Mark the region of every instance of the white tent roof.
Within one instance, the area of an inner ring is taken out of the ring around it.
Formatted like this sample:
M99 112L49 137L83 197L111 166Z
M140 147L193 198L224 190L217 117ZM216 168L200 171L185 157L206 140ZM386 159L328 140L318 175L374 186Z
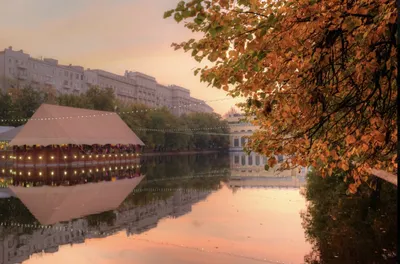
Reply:
M40 145L44 146L53 145L71 144L80 145L92 145L96 144L101 145L113 144L130 145L145 145L119 116L117 113L76 108L54 105L42 104L32 117L10 143L11 146L34 145Z

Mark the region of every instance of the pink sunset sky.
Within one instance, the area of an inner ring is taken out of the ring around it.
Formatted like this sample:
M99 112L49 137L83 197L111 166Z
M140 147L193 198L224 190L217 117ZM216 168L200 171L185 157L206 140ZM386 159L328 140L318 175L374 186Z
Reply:
M66 1L46 0L15 0L0 2L0 50L11 46L17 50L23 49L27 53L34 57L48 57L58 59L60 63L79 65L93 69L97 68L123 75L126 70L138 71L155 77L160 84L175 84L189 89L192 96L204 100L213 100L226 97L226 92L210 87L200 81L198 76L194 76L193 70L200 65L187 53L172 50L171 43L190 39L195 36L188 29L184 28L183 23L178 24L172 19L163 19L164 12L175 7L179 0L70 0ZM240 99L232 99L224 101L208 103L217 113L224 114Z

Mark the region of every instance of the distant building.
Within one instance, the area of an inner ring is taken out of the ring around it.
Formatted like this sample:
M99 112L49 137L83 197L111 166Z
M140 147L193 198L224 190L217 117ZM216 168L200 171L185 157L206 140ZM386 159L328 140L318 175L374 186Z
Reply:
M260 128L248 122L244 121L245 116L233 108L223 116L228 121L230 129L230 153L231 151L230 157L231 177L235 178L262 177L296 177L300 175L304 176L306 172L306 168L303 167L291 170L280 171L279 168L281 163L283 163L286 157L282 155L275 155L278 164L268 170L263 169L267 163L267 157L258 154L253 152L248 155L248 154L244 152L244 148L248 141L248 137L249 137Z
M230 129L230 146L229 151L242 151L248 141L247 137L251 136L251 135L259 128L248 122L243 121L244 115L239 113L239 112L232 108L229 112L224 115L226 121L228 121Z
M13 87L20 87L24 85L29 84L36 88L52 88L57 91L57 94L78 94L86 92L90 86L97 86L101 88L112 88L117 98L123 102L136 103L140 103L152 108L163 107L167 107L176 115L185 114L195 112L205 112L210 113L214 110L202 100L191 97L189 90L175 85L167 86L159 84L154 77L143 74L138 72L126 71L124 75L119 75L98 69L85 69L81 66L65 65L59 64L57 60L49 58L39 59L33 58L22 50L16 51L10 47L0 53L0 91L4 92Z

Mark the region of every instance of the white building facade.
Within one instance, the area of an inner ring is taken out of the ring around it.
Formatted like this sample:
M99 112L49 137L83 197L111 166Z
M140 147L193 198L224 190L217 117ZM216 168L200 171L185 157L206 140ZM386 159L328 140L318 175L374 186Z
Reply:
M15 87L22 87L29 84L35 88L53 88L59 94L78 94L86 92L90 86L97 86L101 88L109 88L113 89L117 99L126 103L134 103L143 104L151 108L166 107L170 109L173 114L179 115L197 112L213 113L213 109L201 100L191 97L188 89L174 85L167 86L159 84L154 77L143 74L138 72L126 71L124 75L119 75L98 69L85 69L81 66L65 65L59 64L57 60L48 58L40 59L33 58L22 50L16 51L10 47L0 53L0 91L5 92L9 89Z

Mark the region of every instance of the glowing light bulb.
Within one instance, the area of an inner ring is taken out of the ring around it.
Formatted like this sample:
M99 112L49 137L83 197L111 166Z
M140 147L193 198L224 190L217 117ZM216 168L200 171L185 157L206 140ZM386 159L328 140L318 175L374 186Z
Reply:
M39 156L39 160L42 160L42 156Z

